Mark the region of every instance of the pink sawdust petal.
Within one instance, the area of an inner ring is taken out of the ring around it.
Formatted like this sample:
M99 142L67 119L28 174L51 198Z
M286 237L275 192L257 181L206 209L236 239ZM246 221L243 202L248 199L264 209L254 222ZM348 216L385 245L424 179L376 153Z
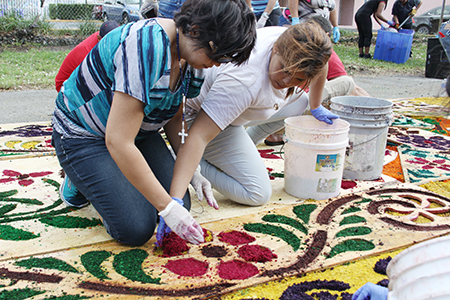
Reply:
M22 175L22 174L16 171L10 170L4 170L3 173L6 176L18 176Z
M27 186L31 185L34 181L30 179L28 180L20 180L18 181L19 185L23 186Z
M227 262L221 261L218 268L218 273L220 277L224 279L232 280L241 279L239 280L247 279L258 274L258 269L253 264L246 262L238 260L233 260Z
M423 165L422 169L427 169L425 170L432 169L435 167L428 165L424 166Z
M241 247L240 247L238 251L239 256L243 258L243 259L247 261L260 262L266 262L271 261L275 258L277 258L277 255L273 253L272 252L269 248L263 246L257 245L245 245Z
M236 246L250 243L256 240L254 237L244 232L236 231L226 231L219 233L218 237L220 241Z
M261 157L264 158L280 159L282 158L278 156L271 153L275 150L273 149L265 149L263 150L258 150L260 154Z
M0 183L4 183L14 181L17 179L15 178L2 178L4 179L0 179Z
M32 177L40 177L48 175L54 173L50 171L45 171L43 172L36 172L30 173L28 174Z
M440 164L447 162L443 159L437 159L439 160L434 160L433 163Z
M172 260L168 262L165 266L169 270L174 273L181 276L186 276L193 277L202 276L207 273L208 267L208 263L192 258L185 258L187 259Z

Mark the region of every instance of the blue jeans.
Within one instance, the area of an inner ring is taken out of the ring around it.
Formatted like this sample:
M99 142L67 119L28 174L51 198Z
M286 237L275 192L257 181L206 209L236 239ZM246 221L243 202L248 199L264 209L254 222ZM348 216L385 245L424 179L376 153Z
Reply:
M160 0L159 3L159 13L161 17L173 19L173 17L176 13L180 11L181 7L186 0Z
M104 139L90 139L64 138L54 130L52 139L60 164L71 181L78 189L91 203L102 218L107 232L117 241L136 246L142 245L151 238L157 225L158 217L158 212L150 202L132 185L119 169L106 147ZM168 193L169 192L174 168L174 160L165 142L159 133L155 133L144 139L136 141L136 145L146 160L149 166L158 180ZM188 191L183 198L185 207L189 210L191 205Z

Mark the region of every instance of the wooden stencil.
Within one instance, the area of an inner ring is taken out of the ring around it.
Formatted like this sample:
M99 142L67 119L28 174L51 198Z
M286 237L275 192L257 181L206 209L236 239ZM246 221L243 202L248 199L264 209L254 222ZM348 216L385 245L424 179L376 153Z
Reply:
M0 125L0 160L7 160L17 158L35 157L49 155L54 155L54 149L51 145L51 138L52 130L51 125L47 122L43 123L15 124Z
M59 174L60 168L57 158L53 156L32 158L0 161L0 260L55 251L81 245L111 240L101 223L95 211L91 206L81 209L68 208L59 197L58 189L63 180Z
M405 181L419 185L432 181L438 181L448 179L450 178L450 155L441 153L437 151L423 150L419 148L415 148L404 145L398 147L403 171L405 177Z
M410 129L406 128L390 127L388 133L388 140L396 143L408 145L413 147L420 148L424 150L429 150L450 151L450 137L445 135L440 134L421 129Z
M385 252L449 233L450 199L409 184L386 185L386 186L325 201L316 202L312 201L259 212L254 214L201 224L203 228L208 230L212 240L198 246L189 244L189 248L185 253L170 257L161 257L154 253L154 238L142 247L129 247L113 242L104 243L15 260L0 261L0 271L5 291L17 290L40 293L44 296L58 296L64 293L102 299L161 299L183 299L206 298L257 284L332 266L364 257ZM269 260L260 262L244 260L245 250L250 244L260 250L269 250Z

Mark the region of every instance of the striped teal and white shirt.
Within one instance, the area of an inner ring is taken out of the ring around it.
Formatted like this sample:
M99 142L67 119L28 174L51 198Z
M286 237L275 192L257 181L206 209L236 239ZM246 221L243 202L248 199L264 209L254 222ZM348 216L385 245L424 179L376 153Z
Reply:
M267 5L268 1L269 0L251 0L251 4L253 9L254 14L257 16L261 15L264 11ZM279 2L277 0L273 9L281 8L280 7Z
M137 138L158 130L168 122L176 113L182 100L182 93L187 82L187 77L177 91L169 91L169 82L171 67L171 54L169 38L156 19L150 19L126 24L116 29L107 34L90 52L80 65L64 83L62 88L56 99L56 106L53 119L53 129L65 137L84 138L104 138L105 134L107 121L113 99L114 91L119 91L127 94L143 102L145 115ZM204 79L191 74L189 89L189 97L197 96Z

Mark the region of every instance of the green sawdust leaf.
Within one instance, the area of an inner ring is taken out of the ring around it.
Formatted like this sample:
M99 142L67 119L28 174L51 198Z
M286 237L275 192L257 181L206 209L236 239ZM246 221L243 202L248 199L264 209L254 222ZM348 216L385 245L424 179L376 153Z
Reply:
M342 237L353 236L366 235L371 233L373 231L368 227L350 227L352 228L347 228L340 231L336 234L336 237Z
M0 215L2 215L2 216L13 210L17 207L17 204L9 204L7 205L1 206L0 209Z
M4 200L2 199L9 197L18 193L18 190L9 190L11 191L0 192L0 200Z
M0 300L12 300L12 299L16 300L20 300L29 298L46 292L47 291L40 291L34 290L27 288L23 288L25 289L4 290L0 292Z
M276 226L268 224L256 223L249 223L244 225L244 229L248 231L253 232L261 233L278 237L284 241L292 247L294 251L297 251L300 245L300 239L296 235L280 226Z
M353 206L351 207L350 207L346 209L341 213L343 214L347 214L361 211L361 208Z
M27 268L27 269L36 268L50 269L54 269L62 271L77 273L79 273L79 271L64 261L62 260L50 257L45 257L47 258L30 258L15 262L16 265Z
M106 259L112 255L111 253L105 250L100 250L102 251L91 251L86 253L81 256L81 261L83 265L89 273L100 279L111 279L106 275L107 271L102 270L101 265Z
M340 226L348 224L353 224L357 223L366 222L366 219L364 217L356 216L347 216L349 217L345 217L340 223Z
M310 216L313 211L317 208L317 205L313 204L305 204L301 205L294 207L293 211L296 215L299 218L306 224L310 223L309 222Z
M116 255L114 258L113 266L117 273L133 281L138 281L144 283L150 283L159 284L161 279L162 278L154 278L146 274L142 269L142 264L145 259L148 255L147 251L140 249L131 249L133 250L124 251Z
M36 238L40 236L40 234L36 235L34 233L20 229L14 227L9 225L0 225L0 239L5 240L12 240L16 241L23 240L30 240Z
M17 202L21 203L26 204L43 205L44 204L40 201L36 199L20 198L9 198L12 196L17 194L19 192L16 190L9 190L11 191L1 192L0 193L0 201L11 202Z
M46 224L59 228L85 228L99 226L103 223L98 219L94 218L90 219L82 217L72 216L56 216L54 217L50 217L40 218L39 221Z
M367 203L372 201L372 199L368 198L364 198L360 201L354 203L356 204L360 204Z
M73 295L64 295L62 296L51 296L48 298L43 299L46 300L50 300L48 299L57 300L79 300L93 298L89 296Z
M330 258L338 254L351 251L367 251L371 250L375 248L375 245L371 242L366 240L360 239L350 239L352 240L347 240L333 247L327 258Z
M298 221L286 216L280 215L268 214L270 215L266 215L261 219L267 222L285 224L293 227L298 230L299 230L305 234L308 234L308 230L304 225L299 222Z

